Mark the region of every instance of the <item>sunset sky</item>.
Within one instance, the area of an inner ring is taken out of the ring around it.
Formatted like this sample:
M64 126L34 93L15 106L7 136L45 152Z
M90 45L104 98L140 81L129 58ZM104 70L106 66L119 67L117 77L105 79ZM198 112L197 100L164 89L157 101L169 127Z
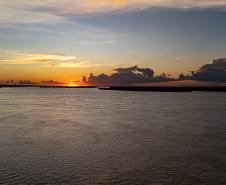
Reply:
M188 72L210 62L212 60L218 58L226 57L226 0L113 0L44 0L40 1L34 0L0 0L0 80L28 80L39 81L46 80L67 81L80 80L82 75L88 75L91 71L95 74L103 72L109 74L114 68L121 67L128 67L134 65L138 65L142 67L150 67L154 69L156 73L164 72L173 74L175 76L182 72Z

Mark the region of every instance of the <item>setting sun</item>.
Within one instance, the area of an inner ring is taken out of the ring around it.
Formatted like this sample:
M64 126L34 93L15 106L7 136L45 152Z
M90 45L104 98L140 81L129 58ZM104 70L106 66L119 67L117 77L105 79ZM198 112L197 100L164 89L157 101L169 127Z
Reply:
M77 83L73 82L68 82L70 83L66 84L66 86L71 87L81 86Z

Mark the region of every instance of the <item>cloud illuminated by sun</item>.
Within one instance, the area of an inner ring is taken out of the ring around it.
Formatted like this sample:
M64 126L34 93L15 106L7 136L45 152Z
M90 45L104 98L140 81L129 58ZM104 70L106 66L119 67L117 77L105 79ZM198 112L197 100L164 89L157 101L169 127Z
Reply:
M154 7L163 7L180 8L184 9L189 8L209 8L213 7L226 8L226 0L44 0L40 1L34 0L0 0L0 24L6 26L4 25L21 24L32 24L44 22L57 22L68 21L67 16L72 14L77 15L81 15L93 13L97 13L113 11L119 9L136 9L141 7L145 8Z
M69 56L62 54L57 54L39 53L24 53L13 51L11 51L1 50L0 60L0 64L5 64L9 65L16 64L25 64L44 63L59 62L75 60L78 59L74 56Z
M76 57L77 56L73 56L62 54L58 54L38 53L23 53L15 51L0 50L0 65L30 65L37 64L41 66L39 67L58 68L82 68L101 67L105 67L114 66L111 64L102 64L91 62L87 60L83 60Z

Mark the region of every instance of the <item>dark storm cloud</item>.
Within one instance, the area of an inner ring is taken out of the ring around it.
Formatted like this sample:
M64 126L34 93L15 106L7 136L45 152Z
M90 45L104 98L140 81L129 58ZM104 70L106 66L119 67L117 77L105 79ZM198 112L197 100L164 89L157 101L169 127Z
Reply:
M95 76L91 73L87 80L86 76L82 78L83 82L89 83L100 84L125 84L140 83L157 82L164 81L168 81L172 80L163 73L163 74L158 76L154 76L154 71L150 68L139 68L138 66L135 66L127 68L122 68L114 69L115 73L114 73L110 75L102 74Z
M180 75L180 79L187 79L196 80L205 81L222 82L226 82L226 58L222 58L220 59L212 60L214 61L210 64L203 65L198 71L193 71L191 72L192 74L188 76Z

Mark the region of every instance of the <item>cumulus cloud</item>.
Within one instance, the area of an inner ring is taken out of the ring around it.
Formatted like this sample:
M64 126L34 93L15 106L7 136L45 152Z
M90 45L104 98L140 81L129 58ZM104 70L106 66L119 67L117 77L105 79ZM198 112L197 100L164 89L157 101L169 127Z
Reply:
M158 7L164 7L185 9L194 8L210 8L214 7L222 8L226 8L226 1L224 0L166 0L44 0L40 1L34 0L0 0L0 24L4 25L13 24L22 24L27 23L31 24L43 22L59 22L66 21L68 14L80 15L84 15L92 13L99 13L112 11L119 10L130 10L143 8Z
M194 80L207 81L222 82L226 82L226 58L222 58L220 59L212 60L214 61L210 64L203 65L200 69L196 71L192 71L191 73L192 73L191 75L185 76L182 74L180 75L180 79L189 79Z
M136 83L140 83L157 82L168 81L173 80L163 73L163 74L158 76L154 76L154 71L150 68L139 68L138 66L135 66L127 68L122 68L114 69L115 73L111 74L112 75L101 74L96 76L91 73L89 77L83 77L82 80L83 82L91 84L97 84L101 85L114 84L126 85Z
M113 84L122 85L127 85L137 83L165 82L168 81L178 80L178 79L171 78L171 76L172 75L163 73L159 75L154 75L154 70L150 68L139 68L138 66L135 66L127 68L122 68L114 69L115 72L111 75L107 75L103 73L99 75L94 76L92 72L88 78L84 76L82 79L83 82L92 84L105 85L115 85ZM211 62L213 63L202 65L197 71L193 71L192 70L191 75L185 75L181 74L179 77L179 80L193 80L199 81L216 82L226 82L226 58L219 58L221 59L216 59Z

